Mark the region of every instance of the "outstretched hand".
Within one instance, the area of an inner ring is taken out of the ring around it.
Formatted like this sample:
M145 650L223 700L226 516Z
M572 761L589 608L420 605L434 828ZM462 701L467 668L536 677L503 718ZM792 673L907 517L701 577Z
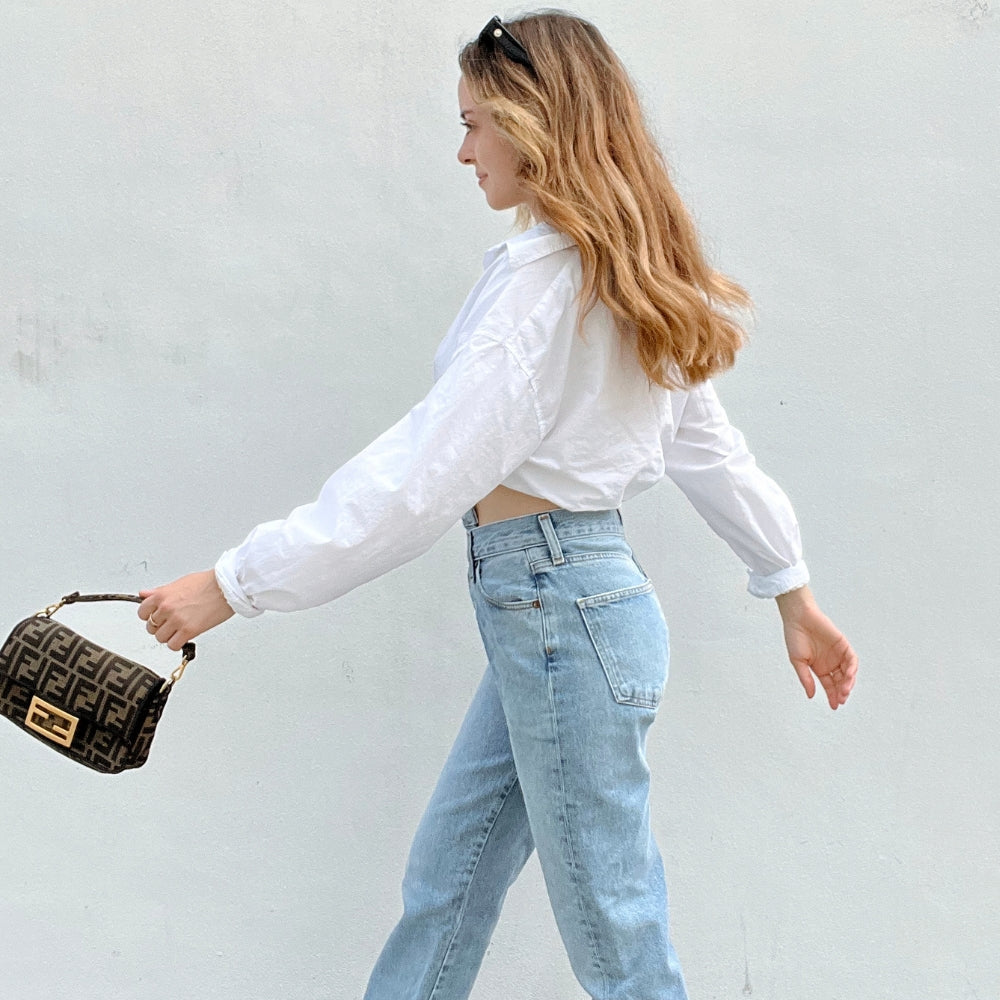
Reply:
M213 569L186 575L171 583L148 591L140 591L139 595L143 600L138 609L138 616L147 623L147 631L172 650L179 651L186 642L232 617L234 613L220 590Z
M777 601L784 627L784 635L789 658L808 697L814 697L817 678L826 694L830 707L835 710L845 703L855 683L858 665L858 658L847 639L827 616L820 611L808 586L777 597Z

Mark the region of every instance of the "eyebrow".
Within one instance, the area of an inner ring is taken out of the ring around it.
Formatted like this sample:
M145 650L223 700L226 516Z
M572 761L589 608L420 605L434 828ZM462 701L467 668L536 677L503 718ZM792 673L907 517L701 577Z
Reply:
M474 109L463 109L459 111L462 118L467 118L471 115L475 113Z

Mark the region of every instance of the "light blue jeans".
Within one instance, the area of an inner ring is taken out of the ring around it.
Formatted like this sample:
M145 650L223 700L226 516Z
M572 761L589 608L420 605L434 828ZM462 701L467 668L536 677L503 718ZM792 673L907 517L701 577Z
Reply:
M535 848L562 939L579 983L595 1000L684 1000L687 991L668 935L667 894L662 864L650 827L646 733L656 714L668 669L668 634L652 585L634 559L617 511L577 513L558 510L477 527L474 514L467 514L470 588L488 660L487 668L414 839L403 884L404 913L385 946L369 981L365 1000L458 1000L468 997L509 888Z

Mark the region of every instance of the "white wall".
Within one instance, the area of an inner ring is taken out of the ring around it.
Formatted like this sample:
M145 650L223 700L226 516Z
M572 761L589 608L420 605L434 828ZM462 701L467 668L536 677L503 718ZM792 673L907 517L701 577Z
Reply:
M755 293L759 318L752 344L720 390L734 419L797 504L818 597L860 650L863 673L849 706L835 714L803 698L784 656L775 609L745 595L743 570L668 484L632 502L624 512L635 546L658 586L675 639L671 687L652 741L655 824L671 878L673 930L694 998L995 1000L1000 994L1000 813L994 696L997 662L997 233L1000 228L1000 15L993 0L828 3L593 0L581 5L628 63L715 262ZM327 474L402 413L427 390L433 349L478 271L481 251L505 235L511 219L490 214L469 172L457 165L456 50L496 11L485 5L218 0L6 0L0 10L0 501L0 620L5 628L70 589L135 590L208 565L252 526L312 497ZM87 773L0 724L2 995L37 1000L62 987L75 998L357 998L398 909L398 885L410 836L484 663L464 587L463 534L457 527L429 555L321 610L233 623L209 635L169 707L148 766L115 779ZM474 994L476 1000L581 998L561 949L534 864L515 887ZM63 620L165 671L175 660L146 637L129 608L67 609Z

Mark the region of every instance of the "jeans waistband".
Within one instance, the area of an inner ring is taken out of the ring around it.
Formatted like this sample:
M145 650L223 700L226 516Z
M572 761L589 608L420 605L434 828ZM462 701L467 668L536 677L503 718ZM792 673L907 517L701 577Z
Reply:
M470 557L477 558L539 546L547 546L558 551L558 539L566 540L577 537L604 534L625 535L619 510L591 511L577 512L557 509L541 514L532 514L479 526L473 509L463 515L463 523L467 530Z

